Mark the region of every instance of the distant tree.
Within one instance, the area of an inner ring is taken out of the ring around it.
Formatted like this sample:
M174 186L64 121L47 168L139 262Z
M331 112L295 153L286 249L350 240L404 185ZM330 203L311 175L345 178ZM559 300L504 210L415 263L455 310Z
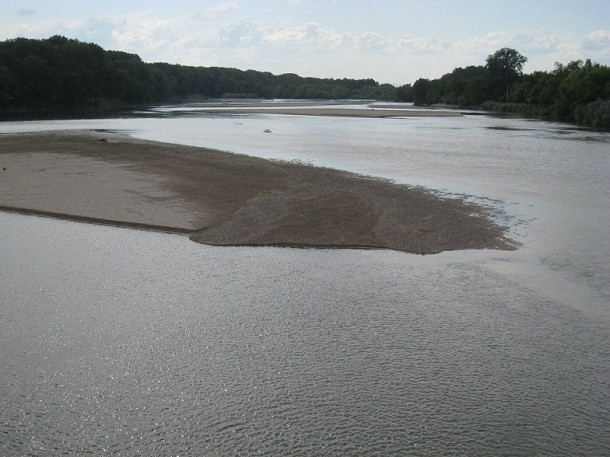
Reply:
M274 75L267 72L218 67L193 67L160 63L144 63L138 55L119 51L106 51L94 43L85 43L57 35L45 40L17 38L0 42L0 109L62 107L78 107L171 101L187 98L239 97L336 99L340 98L412 101L416 104L444 103L465 106L483 106L487 109L519 112L600 127L610 128L610 67L584 60L576 60L564 65L556 62L555 69L549 72L539 71L523 76L523 65L528 60L514 49L504 48L487 57L485 65L457 68L438 79L419 79L412 85L397 87L370 79L341 79L302 77L295 74ZM508 100L512 103L496 103Z
M397 88L397 99L398 101L407 102L412 102L413 100L413 96L412 87L409 83Z
M14 77L8 69L0 64L0 107L5 107L10 106L11 102L16 94L16 91L14 87Z
M514 49L508 48L503 48L488 56L486 60L486 66L496 99L500 101L503 96L505 101L508 101L508 92L509 88L523 73L523 65L527 62L527 58Z
M133 63L142 63L141 58L136 54L132 54L121 51L106 51L106 53L111 60L116 63L128 62Z
M412 89L412 94L413 100L416 105L423 105L428 103L428 95L427 95L430 83L429 79L420 78L413 84Z
M92 43L85 43L57 35L45 40L18 38L0 42L0 108L41 108L61 106L90 106L111 104L159 102L194 97L208 98L224 96L298 98L369 98L391 100L398 100L397 89L390 84L380 84L372 79L338 79L304 78L295 74L276 75L266 72L218 67L192 67L162 63L144 63L138 55L119 51L106 51Z

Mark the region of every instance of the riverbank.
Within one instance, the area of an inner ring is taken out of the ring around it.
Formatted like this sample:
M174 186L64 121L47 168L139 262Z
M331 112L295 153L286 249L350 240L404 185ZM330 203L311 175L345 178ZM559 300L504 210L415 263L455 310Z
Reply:
M291 107L280 108L268 107L258 107L254 108L240 107L229 109L210 109L210 112L218 113L247 114L265 114L315 116L351 117L368 118L416 117L458 117L462 116L461 112L445 110L421 109L412 108L404 109L388 109L372 107L366 109L346 108L313 108Z
M512 249L515 245L505 237L505 228L495 225L486 215L484 208L456 199L442 198L426 190L332 169L275 161L201 148L150 142L104 132L81 131L12 134L0 136L0 205L5 209L77 220L188 233L193 241L216 245L281 245L309 247L339 247L386 248L421 254L460 249Z

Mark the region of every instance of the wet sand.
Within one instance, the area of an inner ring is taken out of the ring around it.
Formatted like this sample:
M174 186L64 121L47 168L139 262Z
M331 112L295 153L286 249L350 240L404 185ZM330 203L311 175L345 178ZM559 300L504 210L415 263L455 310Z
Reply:
M223 113L246 113L251 114L255 113L268 114L291 115L324 116L347 117L381 118L404 117L459 117L463 115L460 112L454 111L447 111L427 109L381 109L377 108L361 109L339 108L299 108L295 107L289 108L259 107L255 108L237 107L233 109L211 109L210 112Z
M515 244L505 238L505 228L494 224L481 207L456 199L441 198L426 190L337 170L263 159L208 149L152 142L100 132L63 131L40 133L25 133L0 136L0 209L92 222L186 233L195 241L215 245L267 245L313 247L385 248L421 254L460 249L514 249Z

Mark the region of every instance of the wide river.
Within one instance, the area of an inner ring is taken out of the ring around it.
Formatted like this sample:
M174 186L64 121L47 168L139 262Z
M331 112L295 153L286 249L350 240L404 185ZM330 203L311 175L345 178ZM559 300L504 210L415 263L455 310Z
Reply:
M117 131L140 138L204 146L265 157L301 161L355 171L462 195L498 210L498 220L511 226L510 237L523 244L518 251L459 251L424 257L391 251L200 246L183 236L0 213L0 455L339 455L550 455L610 455L610 134L544 121L476 115L387 119L212 113L195 104L157 107L110 119L0 123L1 133L65 129L97 129Z

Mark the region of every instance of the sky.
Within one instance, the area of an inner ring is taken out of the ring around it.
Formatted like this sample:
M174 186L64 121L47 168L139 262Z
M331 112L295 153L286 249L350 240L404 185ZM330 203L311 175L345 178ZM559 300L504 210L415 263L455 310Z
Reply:
M567 63L580 58L610 66L610 0L453 0L259 0L121 0L0 0L0 41L18 37L46 38L57 34L100 45L105 49L136 53L146 62L166 62L185 65L229 67L328 78L373 78L379 82L400 85L413 82L419 78L437 78L457 67L484 65L486 57L505 46L515 49L528 58L524 71L553 70L555 62Z

